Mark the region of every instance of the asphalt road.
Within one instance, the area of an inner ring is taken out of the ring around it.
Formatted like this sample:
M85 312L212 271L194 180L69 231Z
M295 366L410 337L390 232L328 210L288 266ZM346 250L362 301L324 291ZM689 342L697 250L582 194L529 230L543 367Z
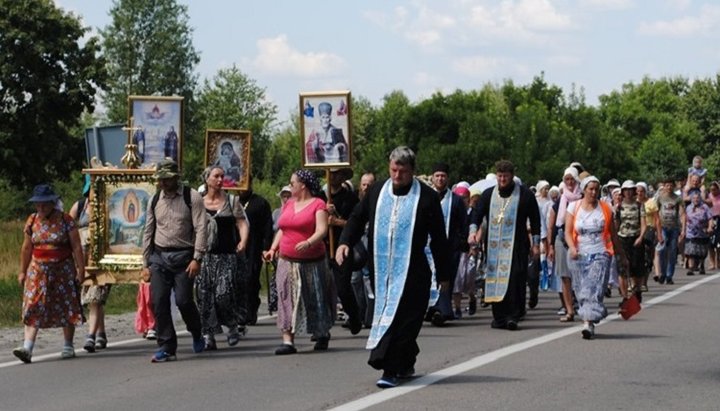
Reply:
M354 337L338 326L333 328L329 352L315 353L307 337L297 338L298 355L274 356L273 351L281 339L272 319L263 319L238 346L231 348L219 341L219 351L193 355L189 335L181 335L177 362L152 365L149 360L156 346L144 340L115 341L106 351L93 354L79 353L77 359L61 360L55 351L36 352L33 364L23 365L6 352L0 355L0 410L199 410L204 409L271 410L367 409L388 410L464 410L487 409L520 410L720 410L720 345L717 340L720 333L720 274L690 277L678 269L675 286L650 285L641 313L626 322L614 315L597 327L597 339L589 341L580 339L580 323L562 324L557 319L558 297L553 293L541 293L540 303L515 332L491 329L489 307L442 328L424 326L419 341L422 352L416 366L419 377L395 389L381 390L373 385L380 374L366 365L367 353L364 346L367 329ZM608 308L617 306L618 296L607 300ZM61 338L49 331L40 338Z

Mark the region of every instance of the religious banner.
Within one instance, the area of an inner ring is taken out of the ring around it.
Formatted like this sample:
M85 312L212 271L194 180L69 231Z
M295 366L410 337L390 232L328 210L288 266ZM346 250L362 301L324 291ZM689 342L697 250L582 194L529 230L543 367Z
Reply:
M177 162L178 166L182 168L183 117L183 97L146 96L128 96L129 110L129 125L132 130L128 143L137 145L137 154L140 161L139 169L153 168L155 164L166 158L171 158Z
M251 167L250 156L251 140L252 136L250 131L246 130L221 130L209 129L206 132L205 147L205 166L218 166L222 168L224 172L223 188L227 190L248 190L250 185L250 173Z
M155 170L105 168L107 169L87 169L82 171L91 176L89 239L88 265L86 269L86 284L129 283L138 282L143 264L143 240L148 207L157 190L152 174Z
M301 93L299 102L300 112L300 128L301 134L303 167L311 168L348 167L352 166L351 103L351 96L349 91L338 91L334 92L321 92Z

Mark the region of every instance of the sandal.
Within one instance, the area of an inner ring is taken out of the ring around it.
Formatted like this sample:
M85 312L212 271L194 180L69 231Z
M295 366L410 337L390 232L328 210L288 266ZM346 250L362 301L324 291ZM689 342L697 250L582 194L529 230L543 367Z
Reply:
M559 318L559 321L564 323L567 322L573 322L574 320L574 314L567 314L563 316Z

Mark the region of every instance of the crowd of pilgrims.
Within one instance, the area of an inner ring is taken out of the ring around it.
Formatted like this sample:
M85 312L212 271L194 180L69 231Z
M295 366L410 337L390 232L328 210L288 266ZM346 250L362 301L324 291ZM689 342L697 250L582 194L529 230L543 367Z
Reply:
M542 179L533 185L520 180L506 164L476 183L449 181L449 165L437 164L423 176L413 167L415 178L434 190L443 213L445 249L451 273L433 277L431 290L419 283L417 304L412 307L425 323L440 326L477 313L479 308L493 306L492 328L517 330L528 309L537 307L539 291L557 292L559 322L583 321L582 339L594 338L594 325L609 314L604 299L616 292L623 300L633 298L641 302L650 278L656 285L672 285L679 254L689 276L718 268L720 184L706 181L701 157L696 157L684 180L669 178L654 184L612 178L603 183L577 162L569 165L556 185ZM169 294L172 289L188 329L199 323L200 336L193 332L193 351L218 350L217 336L224 335L227 345L235 347L258 318L261 270L272 273L267 300L269 313L275 313L282 340L274 352L277 356L296 353L295 336L309 335L316 351L328 350L331 342L330 329L337 320L354 336L364 328L380 327L379 316L374 315L375 295L379 290L372 271L373 245L368 243L367 215L362 226L343 231L354 213L367 214L368 194L384 184L370 172L362 174L355 185L351 168L331 169L324 188L314 171L297 170L286 185L277 193L282 205L272 212L269 202L250 190L229 194L223 190L224 169L218 166L206 168L198 197L187 207L201 205L200 219L205 253L189 260L198 264L198 270L186 269L192 279L189 300L180 294L181 288L160 288ZM85 181L82 200L75 203L67 215L57 208L60 200L49 185L37 186L30 201L37 209L27 220L18 279L24 286L23 319L25 343L12 352L21 360L29 364L38 328L63 327L65 342L61 358L74 358L73 333L84 317L81 305L89 306L88 332L82 349L91 352L107 347L103 309L111 286L77 286L84 275L83 251L87 255L89 214L89 178ZM507 287L496 300L497 281L486 279L486 270L498 249L488 228L506 219L509 194L521 186L517 215L514 252ZM152 362L175 360L174 330L158 330L155 315L168 315L169 305L153 297L149 281L139 284L136 331L148 339L166 338ZM394 377L412 376L415 351L410 359L392 359L406 355L386 347L381 358L371 355L369 363L377 369L391 370L394 362L411 364L377 383L384 388L396 385ZM159 203L154 218L160 221L162 212L172 212ZM433 269L431 243L426 241L426 255ZM162 180L177 176L171 166L169 174L156 176ZM509 173L513 181L499 182L498 177ZM381 340L367 343L369 349L384 344ZM500 194L493 212L494 193ZM408 285L403 293L416 292ZM158 245L162 237L153 237Z

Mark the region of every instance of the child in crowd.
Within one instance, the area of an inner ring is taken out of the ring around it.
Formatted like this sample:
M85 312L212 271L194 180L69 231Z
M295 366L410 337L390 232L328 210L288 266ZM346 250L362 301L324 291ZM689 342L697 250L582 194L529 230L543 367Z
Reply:
M700 184L704 186L705 178L707 173L707 169L703 168L702 164L703 162L703 158L697 154L693 159L692 166L688 170L688 182L692 175L696 175L701 178Z

